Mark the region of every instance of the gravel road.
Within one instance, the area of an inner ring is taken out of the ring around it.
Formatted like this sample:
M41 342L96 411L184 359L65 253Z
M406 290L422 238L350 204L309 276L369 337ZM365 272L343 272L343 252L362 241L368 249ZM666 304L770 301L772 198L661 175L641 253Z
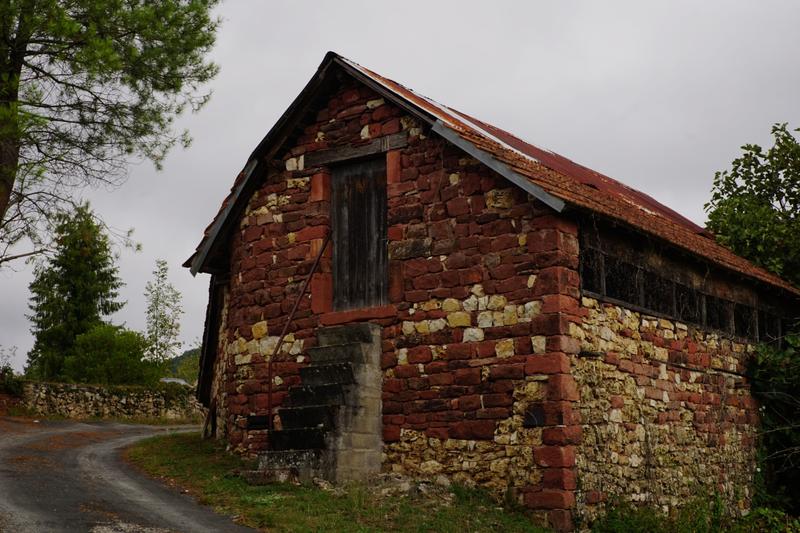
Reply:
M117 533L164 533L168 532L197 533L251 532L255 530L242 527L198 504L190 497L142 475L123 462L120 455L122 448L142 438L171 431L187 431L195 428L172 428L99 422L89 423L70 421L42 421L38 423L28 419L0 417L0 532L9 533Z

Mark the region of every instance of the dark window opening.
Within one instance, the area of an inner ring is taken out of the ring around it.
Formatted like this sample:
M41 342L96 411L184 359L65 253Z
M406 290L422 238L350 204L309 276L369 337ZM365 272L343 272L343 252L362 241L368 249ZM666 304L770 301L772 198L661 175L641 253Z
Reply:
M730 302L706 294L705 298L706 306L706 325L711 328L721 330L727 332L731 332Z
M681 284L676 284L675 288L676 296L676 315L678 319L686 322L702 324L702 302L699 294L693 289Z
M674 283L652 272L647 271L643 271L644 307L662 314L673 316L675 315L674 304Z
M587 248L581 255L581 279L583 289L589 291L599 294L603 294L603 256L601 252L595 249Z
M640 297L639 269L634 265L630 263L610 256L605 256L605 281L606 295L615 299L636 304L641 306Z
M756 320L755 309L746 305L738 304L734 304L734 329L735 335L745 338L755 338Z
M593 297L606 298L614 303L629 307L633 310L716 330L752 341L773 342L780 346L781 336L800 327L800 320L789 320L767 309L699 292L706 282L700 282L695 289L687 275L703 273L687 265L687 272L680 271L682 263L674 262L658 248L643 249L640 241L633 237L629 241L620 235L609 235L607 246L603 246L603 241L597 227L588 227L583 231L579 266L581 278L581 289ZM664 263L655 265L650 261L657 258ZM716 279L712 279L712 291L717 289Z

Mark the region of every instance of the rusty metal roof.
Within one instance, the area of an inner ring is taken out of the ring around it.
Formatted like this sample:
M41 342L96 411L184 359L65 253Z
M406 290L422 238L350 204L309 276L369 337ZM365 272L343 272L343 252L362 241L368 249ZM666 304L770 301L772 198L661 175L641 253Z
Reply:
M647 195L609 177L574 162L563 156L527 143L510 133L437 102L330 51L303 92L313 90L332 65L336 64L392 101L431 124L435 132L446 134L446 138L458 141L459 146L466 147L482 161L497 163L506 177L519 184L517 177L522 176L535 188L570 205L595 212L657 237L727 269L797 294L800 290L779 277L755 265L716 242L711 233ZM194 272L202 268L204 243L215 236L214 229L221 226L222 209L208 230L196 253L186 263ZM278 138L275 126L267 135L250 158L252 162L272 138ZM279 125L289 123L302 93L279 121ZM238 188L245 185L240 176L229 197L222 205L227 207Z

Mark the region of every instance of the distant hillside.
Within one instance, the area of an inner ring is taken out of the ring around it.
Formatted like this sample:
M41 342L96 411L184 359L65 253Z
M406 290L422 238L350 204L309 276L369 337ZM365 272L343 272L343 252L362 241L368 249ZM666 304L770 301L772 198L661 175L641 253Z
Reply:
M183 379L188 383L193 384L197 381L199 368L200 347L196 347L185 351L179 356L169 361L169 367L171 372L174 377Z

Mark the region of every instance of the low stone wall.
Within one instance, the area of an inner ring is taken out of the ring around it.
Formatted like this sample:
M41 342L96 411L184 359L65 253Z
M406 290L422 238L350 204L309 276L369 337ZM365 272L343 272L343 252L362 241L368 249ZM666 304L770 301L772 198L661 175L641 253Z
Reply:
M202 406L197 402L193 390L180 385L168 384L156 387L122 386L98 386L79 384L25 382L22 400L23 406L44 416L61 416L75 419L98 418L137 419L191 420L201 421L204 415Z

